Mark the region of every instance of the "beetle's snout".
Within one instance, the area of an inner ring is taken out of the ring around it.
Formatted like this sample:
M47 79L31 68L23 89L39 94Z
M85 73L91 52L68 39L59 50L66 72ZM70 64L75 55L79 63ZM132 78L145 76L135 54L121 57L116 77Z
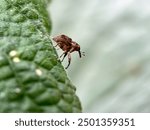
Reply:
M81 59L81 51L79 49L78 54L79 52L79 56Z
M79 54L80 59L82 56L85 56L85 52L81 52L80 49L78 52Z

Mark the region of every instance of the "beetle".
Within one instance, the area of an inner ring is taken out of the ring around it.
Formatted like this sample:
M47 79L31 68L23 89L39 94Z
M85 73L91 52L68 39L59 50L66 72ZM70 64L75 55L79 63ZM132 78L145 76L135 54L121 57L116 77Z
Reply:
M77 51L79 53L79 57L81 58L83 54L84 57L84 52L81 53L80 49L80 45L74 41L69 37L63 34L60 35L56 36L52 38L52 39L57 43L55 47L58 46L64 51L62 54L61 56L60 54L60 59L63 55L62 61L61 59L61 63L67 55L68 57L68 65L64 68L66 69L70 66L71 60L71 53L75 51Z

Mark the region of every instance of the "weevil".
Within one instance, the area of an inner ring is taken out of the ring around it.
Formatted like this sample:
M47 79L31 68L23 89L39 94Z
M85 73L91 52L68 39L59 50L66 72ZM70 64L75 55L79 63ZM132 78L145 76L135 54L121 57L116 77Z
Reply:
M68 65L64 68L66 69L70 66L71 60L71 53L75 51L77 51L79 53L79 57L81 58L83 54L84 57L84 52L81 53L80 49L80 45L74 41L69 37L63 34L61 35L59 35L52 38L56 43L57 43L55 47L58 46L64 51L62 54L61 56L60 54L60 59L63 55L63 57L61 61L62 63L64 59L67 55L68 57Z

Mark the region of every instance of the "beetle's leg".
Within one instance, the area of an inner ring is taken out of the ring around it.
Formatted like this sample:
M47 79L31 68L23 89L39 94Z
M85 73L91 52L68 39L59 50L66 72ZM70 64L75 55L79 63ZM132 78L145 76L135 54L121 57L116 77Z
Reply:
M58 58L57 60L61 60L59 59L66 53L62 53Z
M53 47L55 47L57 51L58 50L61 48L57 48L56 47L58 46L58 44Z
M68 52L66 51L64 51L60 56L60 58Z
M63 56L62 60L60 61L62 62L66 56L67 54L66 50L65 52L64 52L60 55L59 59Z
M54 47L60 46L61 42L56 42L56 45Z
M63 52L60 56L59 58L60 58L67 52Z
M74 50L74 48L70 48L72 49L67 53L68 55L68 64L66 68L64 69L66 69L70 66L71 60L71 54Z
M68 54L68 64L66 68L65 68L66 70L69 66L71 62L71 55L69 51Z
M63 53L63 55L64 55L61 61L62 63L67 54L67 52ZM61 56L62 58L62 55Z
M57 47L59 45L57 44L53 47Z
M57 51L58 50L61 48L56 48L56 47L60 45L58 44L57 43L54 47L55 47Z

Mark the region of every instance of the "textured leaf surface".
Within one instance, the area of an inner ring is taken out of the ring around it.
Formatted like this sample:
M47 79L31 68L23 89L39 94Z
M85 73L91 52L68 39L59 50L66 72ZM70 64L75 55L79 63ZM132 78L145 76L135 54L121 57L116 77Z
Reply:
M35 0L1 0L0 3L0 112L81 112L81 106L78 98L75 94L75 88L68 79L66 74L61 64L57 59L57 55L55 50L48 36L50 32L51 27L46 9L46 3L49 1Z

